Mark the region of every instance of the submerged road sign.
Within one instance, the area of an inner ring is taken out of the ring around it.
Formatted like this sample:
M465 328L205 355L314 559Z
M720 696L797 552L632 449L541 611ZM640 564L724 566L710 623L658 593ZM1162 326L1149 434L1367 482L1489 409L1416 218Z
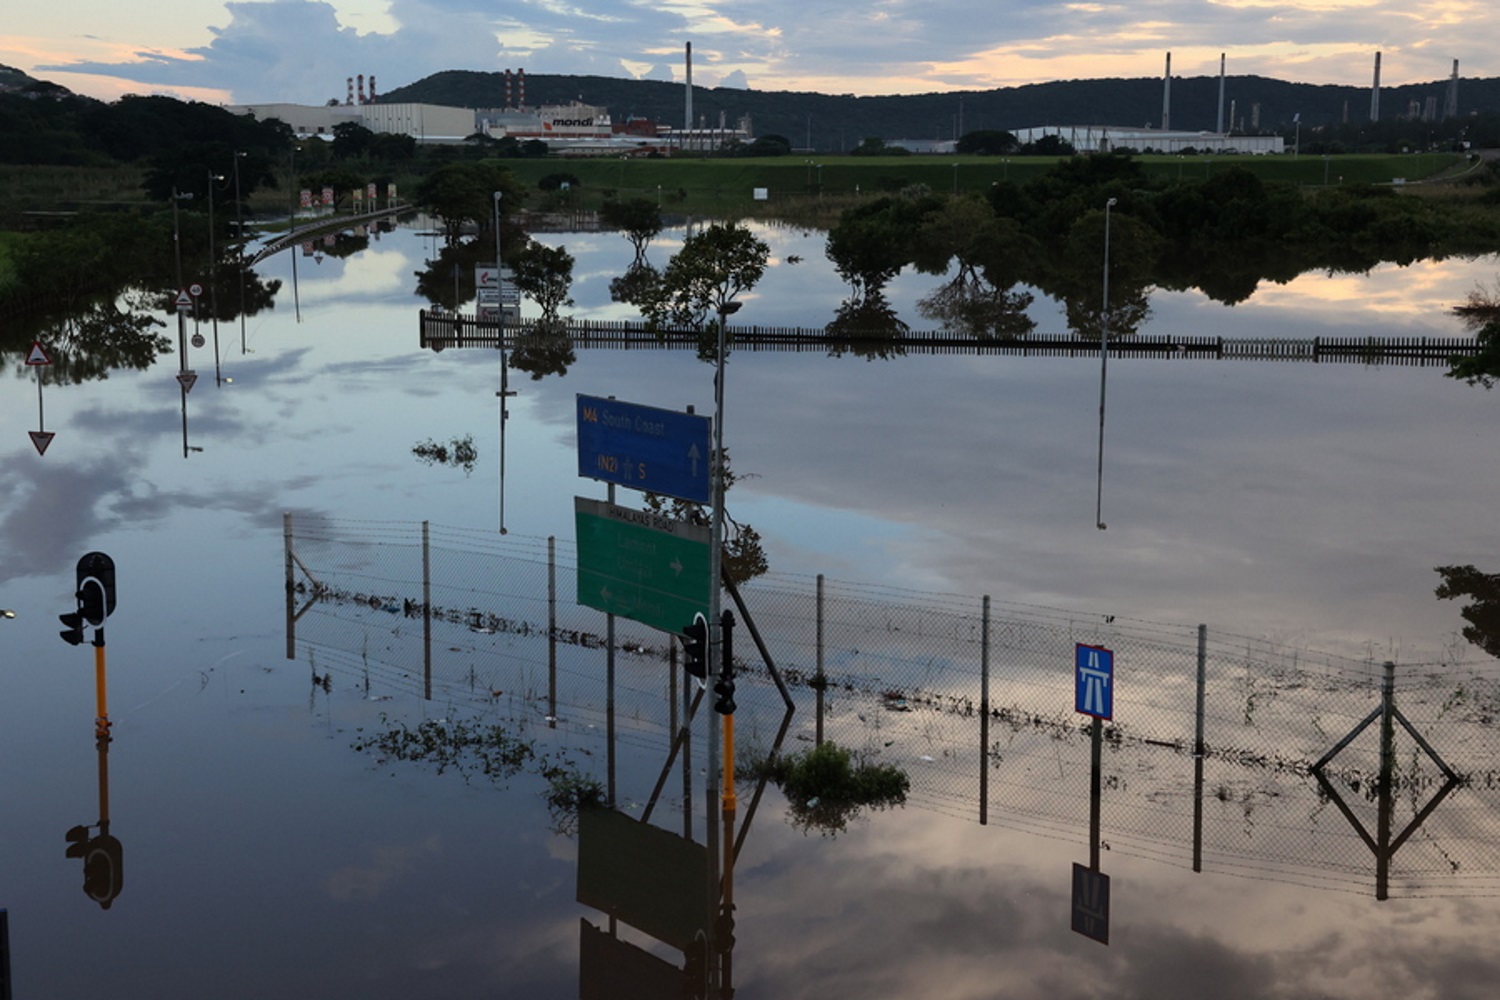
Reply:
M1113 652L1106 648L1077 644L1075 654L1075 711L1104 720L1112 720L1113 688Z
M1074 862L1072 867L1071 926L1072 930L1105 945L1109 944L1110 888L1109 875Z
M710 418L702 416L579 394L577 398L577 423L579 476L702 503L710 502Z
M578 554L577 601L581 604L668 632L680 632L699 612L708 615L710 530L707 526L695 525L586 498L575 498L575 518Z

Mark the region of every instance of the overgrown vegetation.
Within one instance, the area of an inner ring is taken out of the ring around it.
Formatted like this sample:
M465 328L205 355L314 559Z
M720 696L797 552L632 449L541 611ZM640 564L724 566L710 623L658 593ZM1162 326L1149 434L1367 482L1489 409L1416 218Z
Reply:
M371 756L378 765L394 760L431 767L437 773L456 772L467 782L479 777L501 785L525 773L537 774L547 784L543 793L556 832L566 835L576 833L579 810L605 804L605 786L587 774L566 754L540 751L535 741L517 736L501 725L477 720L427 720L411 727L399 721L384 730L355 741L351 749Z
M884 809L904 804L910 783L907 773L892 765L875 763L831 742L796 754L775 756L751 762L745 776L756 778L763 776L780 787L788 801L790 823L806 832L816 829L826 835L837 836L865 809Z
M454 438L447 445L428 439L415 445L412 450L414 455L426 465L441 464L463 469L466 475L472 473L478 457L471 433L461 438Z

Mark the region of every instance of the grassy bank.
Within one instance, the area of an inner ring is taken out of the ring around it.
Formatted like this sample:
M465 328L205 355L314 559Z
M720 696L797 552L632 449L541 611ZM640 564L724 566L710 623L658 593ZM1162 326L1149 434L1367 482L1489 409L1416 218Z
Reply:
M988 190L993 184L1005 181L1024 183L1048 171L1058 160L1044 157L945 156L869 157L834 156L748 159L666 159L516 160L506 164L531 189L547 175L568 174L578 178L580 189L568 196L581 207L590 207L607 197L659 198L662 206L729 215L781 214L814 209L818 199L846 200L920 184L938 193ZM1422 181L1463 165L1464 157L1451 154L1425 154L1321 157L1263 156L1144 156L1136 158L1151 179L1201 181L1231 166L1247 168L1265 180L1312 186Z

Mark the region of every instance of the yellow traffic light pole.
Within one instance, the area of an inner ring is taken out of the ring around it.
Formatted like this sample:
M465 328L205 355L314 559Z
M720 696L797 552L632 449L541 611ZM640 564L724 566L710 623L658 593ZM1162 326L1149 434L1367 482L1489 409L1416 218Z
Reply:
M95 659L97 716L96 714L96 738L102 742L109 742L111 725L108 717L107 699L106 658L103 627L96 629L94 645Z

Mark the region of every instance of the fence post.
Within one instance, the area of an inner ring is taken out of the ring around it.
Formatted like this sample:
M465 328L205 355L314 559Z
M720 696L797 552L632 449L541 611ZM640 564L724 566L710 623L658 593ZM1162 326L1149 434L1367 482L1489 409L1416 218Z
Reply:
M824 670L824 575L820 573L816 579L816 641L815 645L816 667L814 681L816 704L815 746L822 746L824 738L824 693L826 685Z
M555 729L557 725L557 597L556 574L556 536L548 536L548 718L549 728Z
M988 758L990 699L990 595L983 595L982 605L980 731L980 762L979 821L981 825L987 825L988 787Z
M422 523L422 568L423 588L422 592L423 612L424 664L424 698L430 701L432 697L431 619L430 576L430 549L429 522L425 519Z
M285 511L283 517L286 605L286 659L295 660L295 624L296 618L294 609L295 591L295 583L293 573L293 539L292 516L291 511Z
M1378 901L1387 899L1390 863L1393 852L1390 846L1393 803L1393 786L1395 757L1394 746L1394 678L1395 666L1393 661L1385 661L1381 713L1379 795L1377 819L1376 884Z
M1203 789L1206 674L1206 625L1200 623L1198 630L1196 694L1196 720L1194 749L1195 775L1193 857L1192 868L1194 872L1202 872L1203 806Z

